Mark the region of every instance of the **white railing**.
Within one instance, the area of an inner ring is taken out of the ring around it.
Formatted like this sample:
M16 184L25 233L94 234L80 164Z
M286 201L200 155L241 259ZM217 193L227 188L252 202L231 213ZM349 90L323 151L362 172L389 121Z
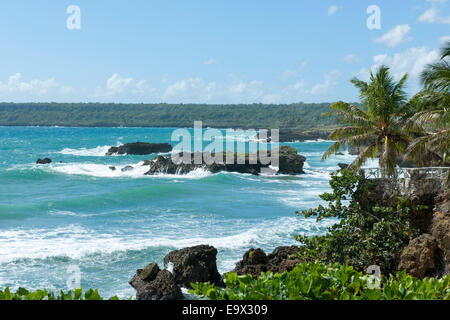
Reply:
M394 176L390 178L395 179L407 178L434 179L440 179L442 180L446 178L450 170L450 167L425 167L421 168L397 168ZM362 171L366 179L374 179L389 178L389 177L383 175L381 168L364 168L360 170Z

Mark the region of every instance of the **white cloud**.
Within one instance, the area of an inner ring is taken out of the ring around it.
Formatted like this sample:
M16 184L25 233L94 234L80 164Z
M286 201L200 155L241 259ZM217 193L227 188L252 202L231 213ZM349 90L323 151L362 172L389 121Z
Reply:
M355 54L347 54L349 55L345 56L343 60L348 63L355 63L360 61L359 57Z
M204 62L205 65L210 65L218 63L216 62L218 61L214 58L211 58L205 61Z
M421 72L422 72L426 65L431 63L439 59L439 50L430 50L426 47L414 47L406 50L400 53L396 53L392 56L384 55L378 55L374 57L374 61L377 67L383 64L390 66L393 74L397 79L401 77L404 73L409 73L410 77L414 78L418 78Z
M65 95L70 94L71 94L75 91L73 87L71 86L64 86L62 87L61 88L61 93Z
M379 38L375 39L376 42L382 43L388 46L389 47L394 47L398 45L403 42L407 41L409 39L405 39L405 37L409 32L411 29L409 25L408 24L404 24L402 25L398 25L389 31Z
M256 80L246 81L236 78L233 74L231 83L222 84L215 82L206 82L202 79L198 77L187 78L176 82L168 86L161 98L170 103L188 102L197 103L242 103L265 102L268 94L264 87L263 81Z
M323 83L316 83L308 93L314 95L327 94L331 88L337 84L339 76L342 74L339 70L335 69L325 75L325 79Z
M443 36L439 38L441 44L443 45L450 41L450 36Z
M287 80L292 78L296 78L300 73L301 69L305 68L307 66L308 62L308 61L305 60L301 62L299 67L294 69L290 69L286 70L283 72L281 74L278 78L280 80Z
M439 11L440 10L435 7L430 7L432 8L427 9L423 14L419 16L418 21L424 23L434 24L435 23L446 24L450 24L450 16L444 17L443 17L439 15Z
M328 15L332 15L336 13L338 11L338 7L335 5L331 5L328 9Z
M373 71L377 70L381 65L386 65L390 67L391 73L396 80L398 80L406 73L408 73L410 87L413 91L417 91L420 87L419 77L421 73L427 65L436 61L439 59L439 50L432 50L427 47L414 47L392 55L383 54L377 55L373 57L374 64L370 69ZM366 81L369 79L369 69L361 69L355 76Z
M10 76L7 82L5 83L0 82L0 93L22 93L32 95L37 95L39 96L48 94L51 90L60 86L60 84L53 78L45 80L41 80L37 79L27 82L23 81L21 73L17 73Z
M128 94L133 94L133 95L149 93L155 91L155 89L148 86L146 80L141 80L136 82L133 78L125 78L116 73L114 73L111 77L106 80L106 87L98 87L94 95L95 97L108 98L116 96L120 96Z

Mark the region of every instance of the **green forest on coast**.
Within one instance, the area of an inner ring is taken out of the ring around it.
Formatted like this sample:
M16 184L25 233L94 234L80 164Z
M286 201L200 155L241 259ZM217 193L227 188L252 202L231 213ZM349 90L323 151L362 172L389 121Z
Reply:
M334 126L335 122L333 118L322 117L322 114L330 110L330 103L310 104L300 103L284 105L264 104L217 105L207 104L117 104L88 103L0 103L0 126L61 126L86 127L192 127L195 121L202 120L204 127L257 129L284 128L313 129L323 129Z

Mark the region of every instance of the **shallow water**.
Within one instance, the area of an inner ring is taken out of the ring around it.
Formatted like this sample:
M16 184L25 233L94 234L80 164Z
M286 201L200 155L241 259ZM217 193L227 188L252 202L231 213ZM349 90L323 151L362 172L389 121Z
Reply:
M314 220L297 217L295 211L318 206L318 195L329 189L329 173L337 169L338 162L349 163L354 157L347 155L335 156L325 161L319 161L323 153L332 143L327 141L296 143L288 143L308 159L304 166L307 174L298 176L256 176L227 173L211 174L200 169L185 176L142 176L146 169L139 163L155 156L104 156L109 146L130 142L169 142L174 128L74 128L0 127L0 286L59 289L67 290L68 268L78 266L81 272L81 285L85 288L98 288L104 297L115 295L126 298L135 294L127 282L136 271L154 260L162 265L162 258L171 250L198 244L209 244L218 248L218 267L221 272L230 271L248 248L259 247L269 252L279 245L295 244L294 235L300 233L309 235L322 234L336 221L326 220L318 223ZM56 161L48 167L34 164L36 159L48 157ZM127 165L135 166L134 171L122 173L119 169ZM119 170L112 172L108 166L116 166Z

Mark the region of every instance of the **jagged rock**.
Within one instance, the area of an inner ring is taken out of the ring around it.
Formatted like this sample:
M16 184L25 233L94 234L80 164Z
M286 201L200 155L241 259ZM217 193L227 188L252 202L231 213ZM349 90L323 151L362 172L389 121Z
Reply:
M438 245L435 237L429 234L423 234L418 237L410 241L409 245L404 250L400 258L400 263L398 268L401 270L406 270L407 273L418 278L423 278L427 276L435 276L437 272L435 268L435 263L437 258L437 251Z
M139 275L142 280L147 281L152 281L156 278L157 274L161 271L157 263L150 263L148 266L138 272Z
M299 249L295 246L284 246L278 247L270 254L266 255L262 249L249 249L244 255L242 260L237 263L235 269L232 271L240 275L251 274L254 277L259 277L261 273L270 271L274 273L282 273L286 271L291 271L295 266L303 261L295 257L295 256Z
M134 276L129 282L132 287L136 289L136 300L174 300L181 299L183 296L181 290L177 285L171 272L167 270L160 270L156 263L151 263L146 268L137 270L136 274Z
M339 168L342 170L344 170L348 168L349 164L342 163L338 163Z
M287 146L280 147L279 156L279 173L293 175L300 174L304 173L303 168L304 163L307 159L303 156L299 155L298 154L297 150L291 147Z
M191 283L196 282L209 282L219 286L222 285L221 275L218 273L216 261L217 249L211 246L205 245L200 245L170 252L164 259L164 263L167 267L168 263L172 263L175 282L182 287L191 288Z
M172 273L167 270L163 270L159 272L154 280L145 284L137 290L136 297L137 300L177 300L183 298L183 295L181 291L180 287L178 287L172 274Z
M450 191L445 191L436 198L436 211L434 215L432 220L430 229L432 234L435 238L437 242L439 251L438 253L441 254L440 260L437 261L436 269L442 274L446 274L450 273L450 204Z
M238 158L241 156L236 153L230 155L234 156L232 164L226 163L229 155L225 153L212 154L206 152L201 154L195 153L178 153L179 161L175 163L172 156L157 156L154 160L145 161L143 165L148 165L150 168L146 175L167 174L185 174L197 169L202 168L213 173L217 173L222 171L242 173L257 175L261 173L263 169L268 169L270 164L262 164L259 158L260 154L248 154L242 155L244 162L243 164L238 163ZM278 173L294 175L303 173L303 166L306 158L298 154L297 150L288 146L282 146L279 150L279 166ZM206 160L211 158L220 159L224 162L221 163L212 163ZM197 157L202 159L201 163L196 164L194 160ZM250 159L257 159L256 163L250 163ZM181 159L184 159L188 161L181 161ZM268 157L272 156L269 152Z
M123 168L120 170L123 172L128 172L133 170L134 168L131 166L127 166Z
M262 273L267 271L268 258L265 252L261 249L255 249L253 248L247 251L246 251L244 255L242 260L237 263L235 268L233 271L240 275L251 274L256 277Z
M127 154L130 155L147 155L155 153L163 153L172 151L172 146L167 143L149 143L138 142L134 143L129 143L122 145L118 147L111 147L106 154L108 156L116 154L121 155Z
M51 164L52 162L52 160L48 158L43 158L45 159L38 159L36 162L36 164Z

